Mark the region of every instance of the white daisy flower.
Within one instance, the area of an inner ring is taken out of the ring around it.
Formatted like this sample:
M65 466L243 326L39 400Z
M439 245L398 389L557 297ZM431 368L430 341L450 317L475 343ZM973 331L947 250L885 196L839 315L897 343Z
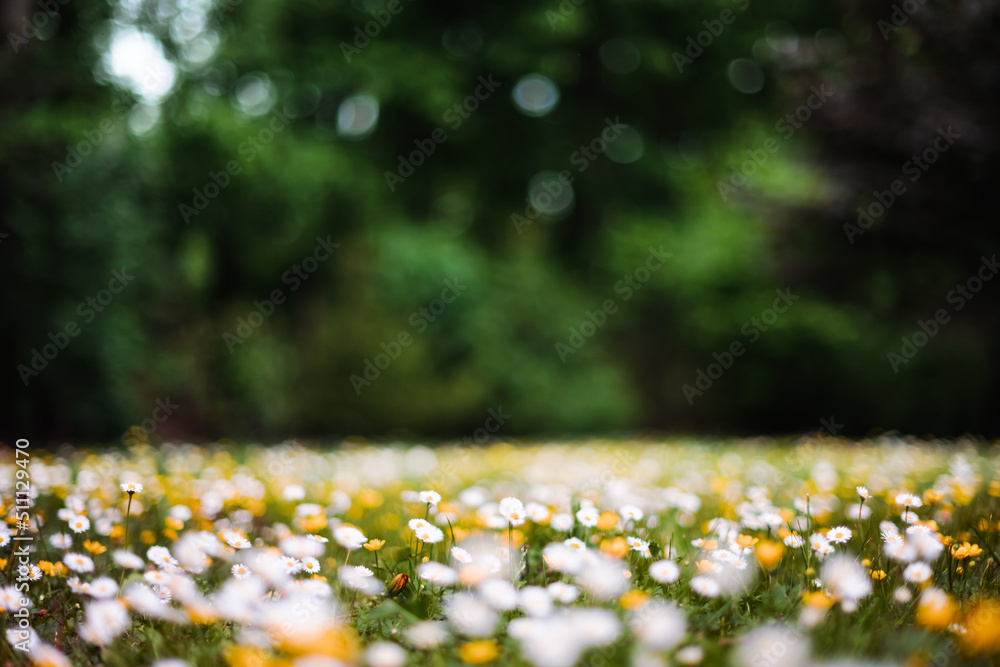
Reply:
M653 601L630 615L629 623L639 644L647 648L659 651L670 650L680 643L687 631L687 624L685 615L677 605L671 602Z
M447 624L443 621L422 621L408 627L405 631L406 639L418 649L430 649L445 643L451 637L447 629Z
M252 573L252 571L246 565L241 563L237 563L232 566L231 571L234 578L240 580L248 578Z
M818 552L825 549L825 547L829 546L829 540L825 536L820 533L815 533L810 536L810 546L813 551Z
M644 514L640 508L629 504L630 505L625 505L620 508L619 513L621 517L627 520L639 521L643 519Z
M865 486L857 486L856 491L858 495L862 501L867 501L871 497L868 490Z
M917 496L908 492L904 492L897 495L895 499L896 504L906 507L913 508L918 508L922 506L922 500Z
M517 591L511 583L502 579L488 579L479 584L477 591L481 599L493 608L499 611L506 611L513 610L517 605Z
M829 542L837 544L843 544L849 541L852 536L852 531L848 528L844 526L839 526L832 528L827 532L826 537Z
M473 562L473 557L468 551L460 547L455 546L451 548L451 555L458 563L468 564Z
M365 662L371 667L401 667L407 662L407 654L405 650L397 644L390 642L381 641L370 645L364 652Z
M636 537L626 537L626 542L630 547L632 551L636 551L647 558L651 558L650 546L648 541L642 540Z
M353 526L345 525L340 525L333 529L333 536L335 541L347 550L352 551L360 548L368 539L359 529Z
M303 569L303 563L300 561L290 556L282 556L277 560L285 573L292 575L296 574Z
M85 555L73 552L67 552L63 559L63 562L69 570L82 573L92 572L94 569L94 564L92 559Z
M872 511L869 505L865 504L856 503L848 506L846 513L846 518L857 521L864 521L870 518Z
M538 502L528 502L525 507L525 513L527 518L537 523L547 521L551 514L548 507Z
M166 547L158 546L154 546L149 548L146 555L149 561L162 568L163 567L174 566L178 565L178 561L174 558Z
M704 597L713 598L718 596L721 592L721 588L719 584L716 580L706 576L696 576L690 580L691 589L696 593Z
M579 590L576 586L563 582L554 582L545 588L550 594L554 600L564 604L571 604L579 597Z
M418 498L420 502L427 503L434 507L436 507L441 500L441 496L438 492L431 490L426 490L418 493Z
M528 616L535 617L542 617L550 615L553 610L553 599L551 593L545 588L537 586L526 586L518 592L518 607L524 611Z
M114 597L118 594L119 588L117 583L109 577L102 576L90 582L89 594L94 597L100 599L105 599Z
M600 513L595 506L585 506L580 508L576 514L576 518L584 527L595 527L599 521Z
M173 597L172 593L168 586L164 585L153 585L152 588L153 592L158 596L161 604L166 605L172 601Z
M704 649L699 645L692 644L683 647L677 650L675 657L676 661L682 665L696 665L702 662L704 655Z
M453 584L457 581L457 574L453 568L436 561L428 561L430 562L420 564L417 569L417 573L419 577L433 584L443 586L449 586Z
M148 571L143 574L143 577L148 583L156 585L164 585L170 582L172 576L166 572L154 570L155 571Z
M130 495L143 492L143 484L136 482L127 482L119 484L122 491Z
M526 518L525 508L523 504L519 499L512 497L505 497L499 503L498 508L500 516L507 520L511 525L515 526L523 524Z
M677 581L680 575L680 570L678 565L674 562L670 560L660 560L651 564L648 571L651 578L660 583L672 583Z
M56 533L49 537L50 544L57 549L67 549L72 547L72 537L66 534L60 533Z
M122 603L116 600L100 600L94 602L87 607L85 615L86 621L79 629L80 636L90 643L102 646L108 645L124 631L131 619L128 611Z
M345 586L371 596L378 595L381 591L381 582L375 578L373 572L365 566L347 566L340 569L340 579Z
M574 519L572 514L566 513L557 513L552 516L550 524L553 529L562 532L567 532L571 531L574 525Z
M232 531L228 531L225 535L224 539L229 546L235 549L246 549L251 547L252 545L246 537Z
M783 541L785 545L791 548L799 548L804 545L804 540L801 536L796 534L792 534L784 538Z
M129 551L123 550L117 550L112 555L113 561L119 566L126 569L132 569L139 570L143 568L145 564L141 557Z
M914 562L907 566L903 573L904 580L911 583L923 583L929 580L932 574L932 569L926 563L920 562Z
M433 525L422 519L413 519L408 522L408 526L413 530L418 539L423 542L431 544L439 542L444 539L444 533L440 529Z
M78 534L90 529L90 520L85 515L75 515L68 520L69 527L73 532Z

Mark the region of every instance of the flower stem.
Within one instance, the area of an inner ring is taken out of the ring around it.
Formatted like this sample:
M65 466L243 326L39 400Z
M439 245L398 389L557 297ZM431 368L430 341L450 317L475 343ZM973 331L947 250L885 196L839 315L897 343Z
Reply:
M128 551L128 538L130 514L130 509L133 496L133 492L128 492L128 501L126 513L125 531L124 538L124 549ZM126 570L123 567L119 585L119 597L121 594L121 588L122 588Z

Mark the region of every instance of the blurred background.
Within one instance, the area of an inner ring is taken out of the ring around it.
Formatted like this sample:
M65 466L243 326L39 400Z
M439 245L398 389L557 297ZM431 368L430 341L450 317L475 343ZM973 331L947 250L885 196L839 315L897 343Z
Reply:
M470 437L657 431L733 435L824 430L859 436L879 429L945 436L1000 433L995 386L1000 295L996 190L1000 77L997 2L721 1L544 0L490 5L402 0L6 0L0 10L0 298L4 436L105 443L127 438Z

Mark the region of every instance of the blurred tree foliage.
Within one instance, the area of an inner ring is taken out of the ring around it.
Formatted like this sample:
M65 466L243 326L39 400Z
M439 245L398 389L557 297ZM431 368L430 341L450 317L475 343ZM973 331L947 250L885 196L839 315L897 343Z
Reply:
M998 250L995 196L998 75L997 4L733 1L457 3L296 1L82 0L42 3L14 0L1 10L6 47L0 54L0 263L3 279L0 354L9 392L0 405L0 423L34 437L110 439L154 416L158 398L177 405L156 427L158 437L450 435L473 432L498 405L509 415L501 435L651 428L726 433L812 430L832 414L849 434L880 427L940 435L998 431L989 388L998 364L997 312L1000 284L988 283L959 311L946 295ZM145 73L155 85L174 76L170 93L154 102L112 75L107 53L123 34L155 36L175 69ZM568 214L528 218L529 182L544 171L569 171L573 198ZM560 92L553 111L533 117L517 107L514 86L530 73L548 77ZM951 317L917 354L894 368L888 357L942 307ZM914 182L903 169L949 125L961 136ZM846 227L898 178L907 188L861 236ZM702 395L684 393L736 341L746 349ZM575 353L559 355L555 344L566 344L610 298L617 307ZM403 333L412 341L368 386L352 381ZM608 120L629 126L604 154L583 160L581 149L600 136ZM276 291L286 298L244 340L237 325ZM660 247L671 256L637 290L619 288ZM799 297L766 331L754 324L786 288ZM430 140L435 150L401 182L385 177ZM465 288L438 316L428 317L448 280ZM136 277L104 306L100 294L122 269ZM329 260L308 264L319 238L338 244ZM478 108L461 116L453 110L479 88ZM803 107L823 84L831 91L814 110ZM94 147L67 170L81 141ZM65 341L52 360L40 351ZM80 333L61 338L70 322Z

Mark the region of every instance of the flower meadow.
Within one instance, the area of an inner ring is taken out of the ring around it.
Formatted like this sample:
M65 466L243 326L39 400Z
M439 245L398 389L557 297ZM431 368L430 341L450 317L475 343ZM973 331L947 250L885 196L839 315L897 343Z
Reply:
M5 628L1 660L8 664L288 667L515 664L540 667L702 665L769 667L816 665L995 665L1000 658L1000 449L980 442L926 442L888 437L861 443L812 436L790 444L770 441L603 441L474 447L376 446L350 442L322 450L291 442L271 447L173 444L96 452L70 449L54 453L11 448L0 453L0 489L6 521L0 525L0 610Z

